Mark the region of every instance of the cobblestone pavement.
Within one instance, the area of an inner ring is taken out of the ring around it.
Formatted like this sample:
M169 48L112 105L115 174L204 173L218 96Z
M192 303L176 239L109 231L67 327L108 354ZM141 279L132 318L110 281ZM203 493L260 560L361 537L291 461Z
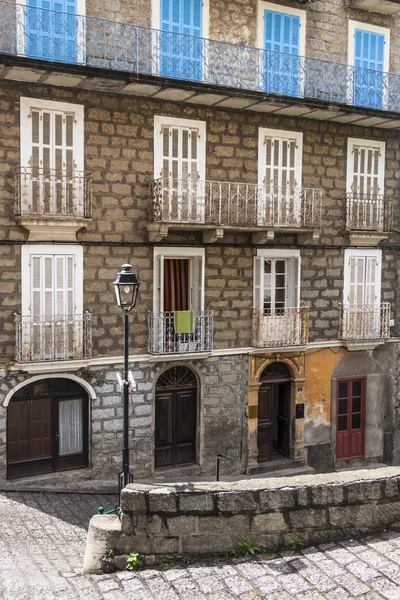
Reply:
M82 563L88 520L100 504L111 507L115 504L116 496L80 494L18 492L0 494L0 600L193 600L293 600L344 600L348 598L363 600L400 600L400 532L390 531L356 540L325 544L305 549L299 553L286 552L276 555L266 555L250 560L230 560L218 559L207 564L196 563L179 567L146 570L136 574L122 572L112 575L82 576Z

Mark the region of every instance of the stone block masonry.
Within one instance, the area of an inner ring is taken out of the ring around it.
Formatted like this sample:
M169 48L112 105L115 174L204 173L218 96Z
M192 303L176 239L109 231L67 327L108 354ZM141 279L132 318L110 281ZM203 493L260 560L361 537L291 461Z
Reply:
M121 506L123 513L121 523L114 518L99 516L93 518L90 525L85 561L85 570L91 572L99 570L102 553L111 547L117 555L135 551L144 554L164 554L185 553L198 554L223 553L238 542L254 538L256 543L265 547L284 544L292 537L309 544L352 536L384 527L400 519L400 467L387 467L378 469L319 475L246 480L230 483L224 482L179 484L162 486L133 484L122 490Z

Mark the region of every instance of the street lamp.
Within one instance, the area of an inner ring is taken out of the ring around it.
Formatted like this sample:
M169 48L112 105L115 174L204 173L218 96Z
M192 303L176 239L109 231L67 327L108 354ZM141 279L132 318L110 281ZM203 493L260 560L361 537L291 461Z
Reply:
M140 285L135 273L131 271L131 265L125 263L118 274L114 285L117 303L119 307L123 309L124 313L124 369L123 392L123 445L122 470L120 484L120 489L124 489L132 478L132 476L129 472L129 380L128 352L129 336L129 324L128 317L130 312L135 306L137 301Z

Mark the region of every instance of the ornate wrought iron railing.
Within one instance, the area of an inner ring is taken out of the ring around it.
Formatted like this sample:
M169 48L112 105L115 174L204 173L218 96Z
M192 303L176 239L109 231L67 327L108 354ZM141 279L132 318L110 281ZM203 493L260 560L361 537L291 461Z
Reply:
M83 172L74 170L70 172L64 169L38 169L30 167L17 167L15 171L15 210L17 216L73 217L91 218L92 212L92 198L91 175Z
M393 228L393 198L379 194L356 194L348 192L346 202L346 229L350 231L353 230L383 232L390 232Z
M160 178L151 183L151 194L150 219L155 222L200 224L217 226L272 227L311 227L316 228L320 227L322 200L322 189L270 186L245 183L240 183L213 181L194 181L170 178Z
M325 61L269 51L181 34L156 30L139 26L5 2L0 2L0 17L2 25L0 35L0 52L54 62L70 63L156 76L287 96L306 98L389 111L400 111L400 74L387 73Z
M261 309L253 310L252 329L252 347L261 348L304 345L308 343L309 323L309 307L300 307L298 308L272 309L265 310Z
M154 354L177 354L188 353L209 352L213 350L213 315L212 311L193 311L193 323L190 331L186 333L176 333L176 313L173 311L169 312L157 313L148 312L148 325L149 329L148 348L149 353Z
M339 338L345 340L356 340L385 339L390 338L390 303L385 302L379 305L347 304L340 304L340 323Z
M90 358L92 354L92 337L91 314L87 311L86 314L55 317L36 316L22 316L15 313L16 337L16 361L20 363L37 362L58 361Z

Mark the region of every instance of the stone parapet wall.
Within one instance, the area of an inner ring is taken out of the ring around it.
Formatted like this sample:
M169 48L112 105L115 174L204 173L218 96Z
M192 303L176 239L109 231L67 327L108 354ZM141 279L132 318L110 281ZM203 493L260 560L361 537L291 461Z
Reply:
M106 521L107 517L95 517L90 524L85 566L89 570L99 568L100 562L91 549L96 545L97 557L111 548L119 555L134 551L144 554L163 554L184 553L197 554L222 553L239 542L254 538L257 544L266 547L285 543L292 538L308 543L339 539L384 527L400 519L400 467L385 468L329 474L269 479L242 480L237 482L192 483L160 486L133 484L123 490L121 500L122 522Z

